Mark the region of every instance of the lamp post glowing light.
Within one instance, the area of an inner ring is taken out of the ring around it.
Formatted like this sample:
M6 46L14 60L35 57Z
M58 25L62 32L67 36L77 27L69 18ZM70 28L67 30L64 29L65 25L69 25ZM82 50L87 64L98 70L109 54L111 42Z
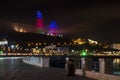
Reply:
M0 54L3 54L3 52L4 51L0 50Z
M87 54L88 53L84 50L82 50L81 54L83 55L81 56L86 56Z

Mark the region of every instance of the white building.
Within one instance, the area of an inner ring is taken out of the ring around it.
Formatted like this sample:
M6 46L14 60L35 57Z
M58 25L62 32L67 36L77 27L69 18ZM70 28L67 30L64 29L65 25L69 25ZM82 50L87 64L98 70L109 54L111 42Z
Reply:
M115 49L119 49L120 51L120 43L113 43L111 46L111 48Z
M0 41L0 45L7 45L8 43L8 41Z

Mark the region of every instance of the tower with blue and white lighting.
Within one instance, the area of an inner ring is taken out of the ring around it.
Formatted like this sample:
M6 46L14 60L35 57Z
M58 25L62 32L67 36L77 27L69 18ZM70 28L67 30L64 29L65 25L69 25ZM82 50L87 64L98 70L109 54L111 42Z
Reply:
M57 27L58 27L55 21L52 21L50 24L49 29L49 33L52 34L56 35L57 33Z

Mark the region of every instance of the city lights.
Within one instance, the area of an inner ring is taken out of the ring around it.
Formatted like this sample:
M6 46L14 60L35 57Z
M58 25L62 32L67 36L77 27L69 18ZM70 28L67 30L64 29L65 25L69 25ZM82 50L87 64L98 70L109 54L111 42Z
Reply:
M92 0L94 1L88 0L1 0L0 5L0 80L120 80L120 23L120 0Z
M98 42L90 39L88 39L90 45L91 44L98 44Z
M80 45L86 43L86 41L80 38L77 38L79 39L73 40L74 45L75 44L79 44Z

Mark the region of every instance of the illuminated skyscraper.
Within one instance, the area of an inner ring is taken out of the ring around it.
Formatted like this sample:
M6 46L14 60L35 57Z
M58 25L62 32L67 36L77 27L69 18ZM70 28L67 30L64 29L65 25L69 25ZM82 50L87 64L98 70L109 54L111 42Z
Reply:
M51 34L57 34L57 25L55 21L53 21L50 23L49 32Z
M43 31L43 25L44 27L43 23L42 14L38 9L37 13L37 17L36 24L37 31L38 33L42 33Z

